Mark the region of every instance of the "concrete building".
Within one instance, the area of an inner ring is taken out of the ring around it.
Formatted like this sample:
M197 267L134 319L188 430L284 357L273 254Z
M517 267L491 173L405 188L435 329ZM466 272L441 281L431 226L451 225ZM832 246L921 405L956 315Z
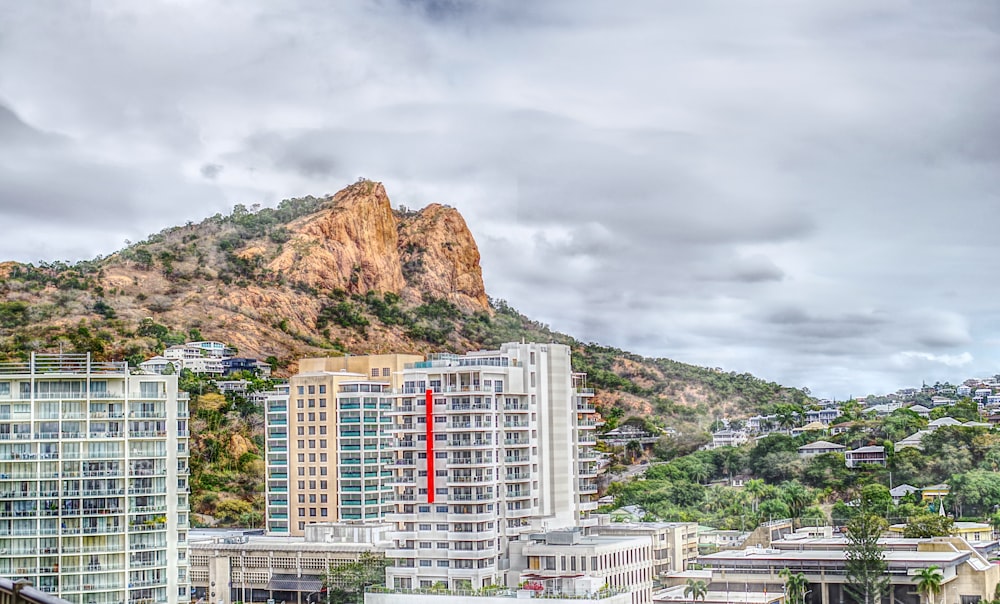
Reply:
M139 364L139 368L147 373L158 374L162 375L166 373L179 374L184 365L180 360L172 360L162 356L155 356Z
M215 604L231 604L235 602L263 602L271 599L289 604L304 604L311 599L316 603L327 569L358 560L365 553L381 555L390 545L385 536L391 525L374 523L318 523L309 525L303 537L254 535L232 530L195 530L190 537L191 563L191 585L194 599L204 599Z
M779 574L785 567L794 573L802 572L808 581L807 604L832 604L853 602L843 587L847 583L846 568L846 538L789 541L775 541L770 549L756 548L720 552L700 557L698 561L711 571L710 590L727 592L731 595L730 602L743 602L742 594L781 594L784 580ZM929 539L884 539L879 542L885 547L892 602L903 604L919 604L923 601L916 591L916 574L920 569L936 566L942 571L942 601L948 604L958 604L992 599L1000 579L1000 567L991 563L963 539L952 537L940 537Z
M652 545L648 535L583 535L579 530L565 530L532 535L525 541L513 544L511 556L512 574L517 575L517 584L538 583L545 589L541 592L554 594L571 593L580 578L590 579L593 586L605 585L630 592L630 604L643 604L651 601L654 575L654 565Z
M188 475L188 398L177 390L177 376L130 375L127 364L94 362L89 355L46 355L33 353L27 363L0 363L0 576L31 581L34 587L75 604L168 603L189 602L187 531L189 526Z
M601 536L622 537L644 536L650 539L654 580L661 580L671 573L687 570L689 563L695 562L699 553L699 536L697 523L689 522L650 522L646 523L606 522L610 519L603 515L597 525L590 530L592 534Z
M414 363L404 369L402 388L394 403L396 512L387 517L397 523L396 547L390 554L398 563L387 571L387 586L396 589L420 589L442 584L453 590L468 590L504 584L506 572L513 567L508 555L511 545L541 531L595 524L597 455L593 450L595 418L584 376L572 373L569 348L565 345L509 343L497 350L432 356L428 361Z

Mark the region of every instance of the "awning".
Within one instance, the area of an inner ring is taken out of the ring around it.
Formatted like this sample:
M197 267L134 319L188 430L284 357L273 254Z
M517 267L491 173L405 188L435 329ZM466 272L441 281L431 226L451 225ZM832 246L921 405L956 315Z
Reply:
M318 591L322 589L322 579L317 576L305 576L299 577L293 574L273 574L267 585L266 589L274 591L289 591L312 592Z

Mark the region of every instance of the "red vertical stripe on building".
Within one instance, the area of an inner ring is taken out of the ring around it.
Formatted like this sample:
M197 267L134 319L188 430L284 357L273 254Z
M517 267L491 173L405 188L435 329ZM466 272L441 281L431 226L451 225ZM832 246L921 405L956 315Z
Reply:
M428 503L433 504L435 499L434 437L433 390L428 388L426 391L426 459L427 475Z

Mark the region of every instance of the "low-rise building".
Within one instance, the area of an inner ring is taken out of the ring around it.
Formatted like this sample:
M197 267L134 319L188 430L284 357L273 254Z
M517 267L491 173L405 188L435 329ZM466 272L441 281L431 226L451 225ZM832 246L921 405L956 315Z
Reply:
M346 523L309 524L303 537L275 536L245 533L241 531L192 530L189 537L191 585L193 597L217 604L231 604L235 602L262 602L269 600L291 604L304 604L322 589L326 570L341 564L358 561L364 553L382 554L391 546L385 534L394 527L388 523Z
M736 447L749 442L749 434L741 430L723 429L712 434L712 442L702 447L705 449L714 449L727 446Z
M886 465L886 458L884 446L867 446L845 452L845 463L848 468L854 468L864 464Z
M911 493L917 493L921 491L918 488L908 484L903 484L893 488L889 491L895 505L899 505L902 498Z
M592 534L603 536L644 536L650 539L652 551L654 578L660 579L673 572L687 570L689 563L694 563L698 556L699 537L697 524L692 522L609 522L610 518L606 516L600 518L599 524L591 529Z
M508 585L530 583L543 585L544 591L554 594L568 593L570 589L576 589L575 581L583 576L596 579L596 584L630 592L630 604L651 603L654 574L654 560L652 544L648 535L584 535L580 530L559 530L530 536L528 541L511 543L511 570L508 576Z
M842 452L847 448L843 445L833 443L826 441L818 441L798 447L798 455L805 458L828 453Z
M931 433L931 430L921 430L895 443L894 448L898 451L903 449L912 447L921 450L923 449L922 440L926 435Z
M770 548L750 548L743 550L724 551L699 557L699 563L712 572L708 591L725 591L729 597L722 601L735 602L755 601L744 598L743 594L781 594L785 582L780 573L785 569L795 573L801 572L808 580L809 604L847 602L852 601L843 588L847 581L847 539L838 538L774 542ZM942 574L942 595L948 604L992 599L1000 579L1000 567L993 565L964 539L953 537L939 537L930 539L896 539L882 540L890 587L890 601L902 604L920 604L921 598L916 589L918 572L923 568L937 567Z

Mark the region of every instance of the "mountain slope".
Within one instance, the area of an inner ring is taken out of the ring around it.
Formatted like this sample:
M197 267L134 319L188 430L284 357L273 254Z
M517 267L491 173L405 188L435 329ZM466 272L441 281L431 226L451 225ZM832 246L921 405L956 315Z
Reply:
M522 338L564 342L574 345L576 367L589 372L606 405L619 404L628 412L688 416L726 412L747 414L766 408L770 403L804 399L802 393L743 374L731 374L662 359L648 359L619 350L584 344L524 317L503 302L491 304L483 284L478 247L462 216L453 208L434 203L419 211L394 211L382 184L362 179L330 197L285 200L274 209L236 207L230 216L215 215L199 223L170 228L109 256L71 265L0 263L0 357L20 357L32 350L88 350L100 358L126 358L134 364L169 345L192 339L214 339L232 344L243 354L278 361L278 374L294 372L296 359L307 355L476 349Z

